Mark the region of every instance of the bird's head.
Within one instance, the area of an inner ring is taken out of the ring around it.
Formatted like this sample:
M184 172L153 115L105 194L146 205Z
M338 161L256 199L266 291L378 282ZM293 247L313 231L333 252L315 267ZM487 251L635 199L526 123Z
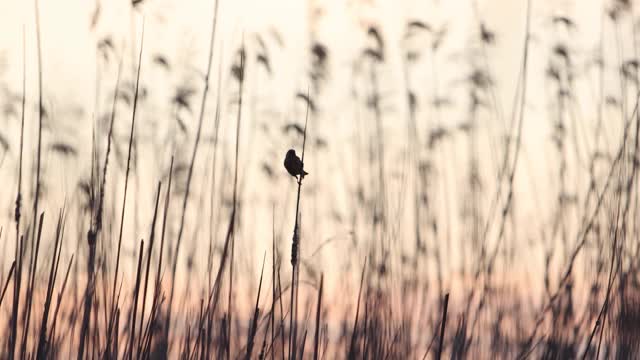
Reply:
M286 155L287 158L295 157L296 155L296 153L294 149L289 149Z

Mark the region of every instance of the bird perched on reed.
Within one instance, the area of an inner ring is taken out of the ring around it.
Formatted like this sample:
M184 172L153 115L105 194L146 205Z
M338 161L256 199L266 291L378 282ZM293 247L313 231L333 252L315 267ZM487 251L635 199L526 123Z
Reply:
M296 154L294 149L290 149L287 153L284 162L284 166L289 173L296 178L300 174L301 179L308 174L303 168L303 164L300 158Z

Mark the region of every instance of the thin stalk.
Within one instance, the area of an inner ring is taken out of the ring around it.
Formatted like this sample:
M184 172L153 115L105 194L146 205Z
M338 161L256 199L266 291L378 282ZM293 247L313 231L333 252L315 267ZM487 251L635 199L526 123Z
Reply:
M366 271L367 259L365 258L362 271L361 278L356 307L356 311L352 334L351 338L348 352L347 359L352 360L356 358L356 348L355 350L357 340L358 326L360 305L362 292L365 276Z
M56 307L54 311L52 322L51 329L48 340L48 344L53 344L53 340L56 329L58 315L63 296L65 291L69 275L73 262L74 256L72 255L69 263L67 269L63 283L61 288L58 293Z
M9 273L4 285L2 293L0 295L0 307L1 309L2 302L3 300L9 284L16 266L16 261L14 260L10 268Z
M151 226L149 241L149 246L147 252L147 263L146 267L144 284L143 289L142 306L140 320L140 330L137 353L136 357L140 359L142 348L144 324L144 318L148 284L152 254L155 235L155 228L158 211L158 207L160 194L161 190L161 182L158 182L157 193L152 223Z
M290 319L289 348L289 358L295 360L297 353L296 349L297 337L297 297L299 262L300 245L299 222L299 216L301 189L303 177L301 174L297 181L298 185L294 229L293 234L291 256L292 272L291 291L290 310L291 314ZM304 170L304 160L307 128L309 116L311 98L308 88L307 93L307 103L305 120L305 124L303 132L303 142L301 158L301 170Z
M323 282L324 276L322 273L320 281L320 286L318 291L318 295L316 315L315 333L314 338L314 355L313 360L319 360L319 354L320 332L320 326L322 306L322 302Z
M445 329L447 317L448 304L449 298L449 293L446 293L444 299L442 316L441 325L439 343L438 349L436 357L437 360L440 360L442 355L443 350L443 346L445 333Z
M170 164L168 185L165 199L164 208L160 248L158 258L158 265L156 273L155 287L152 305L152 313L149 320L149 328L150 330L148 342L146 343L150 345L153 339L154 332L151 328L153 322L157 315L159 305L157 300L160 298L161 286L161 278L164 250L164 245L169 208L171 193L172 178L173 172L174 157L172 155ZM164 328L163 334L165 341L168 337L168 328Z
M133 306L130 324L131 324L130 339L128 346L129 350L129 360L133 359L134 346L135 342L136 328L136 321L138 304L139 292L141 276L141 270L143 258L144 248L144 241L140 240L139 256L136 274L136 279L133 294Z
M39 209L40 186L41 164L41 159L42 137L43 122L42 79L42 65L41 50L40 29L39 6L39 0L35 0L35 10L36 32L37 51L38 71L38 130L36 168L36 180L35 195L33 210L34 217L37 216ZM34 237L37 229L34 226L32 236Z
M266 257L266 252L263 257L263 261L261 273L256 301L254 311L249 329L248 339L247 342L245 359L250 360L255 341L255 337L257 332L258 322L260 314L259 303L264 271L264 265Z
M61 251L64 229L64 224L66 217L63 211L61 211L58 221L54 246L54 251L50 268L50 270L46 296L43 312L38 340L36 359L45 359L47 356L48 344L46 344L46 340L47 326L51 304L57 273L57 265L59 262Z
M15 204L15 211L14 218L16 223L15 266L15 273L13 293L13 301L10 322L8 357L11 360L14 358L15 350L15 346L17 338L17 323L20 301L22 266L22 258L20 229L21 215L22 189L23 158L24 136L25 111L26 101L26 47L25 30L23 25L23 65L21 113L20 145L18 173L18 186Z
M31 310L33 302L33 296L35 281L35 276L38 262L42 231L42 227L44 218L44 213L40 214L38 230L35 247L33 250L33 261L29 269L31 276L27 288L26 296L25 319L20 353L20 357L24 359L26 352L26 348L29 334L30 324Z
M144 42L144 21L142 27L141 39L138 60L138 64L134 97L133 102L132 120L130 132L125 180L124 191L119 233L118 244L116 256L116 264L114 274L113 289L111 299L111 306L109 324L107 328L107 350L104 355L109 358L111 355L110 351L111 337L113 330L113 315L116 310L115 301L115 295L117 284L120 261L120 256L122 244L124 222L126 209L126 205L128 185L130 171L132 147L133 144L136 114L138 99L140 75L141 71L141 64ZM81 333L81 343L78 360L81 356L84 351L84 344L85 332ZM86 314L88 320L89 314ZM86 311L89 311L86 306Z
M172 267L172 286L169 297L168 312L167 329L169 329L170 325L175 286L175 280L177 269L177 265L184 227L189 196L193 171L201 136L202 127L206 106L206 102L209 89L209 81L213 57L215 33L218 16L217 15L219 0L216 0L214 9L212 25L207 68L204 80L204 87L201 102L197 131L186 182L186 189L182 205L182 215L180 219L180 223L177 238Z

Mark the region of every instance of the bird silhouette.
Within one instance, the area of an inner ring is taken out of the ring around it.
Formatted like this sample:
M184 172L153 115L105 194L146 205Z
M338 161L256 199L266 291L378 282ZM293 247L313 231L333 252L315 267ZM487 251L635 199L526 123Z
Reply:
M308 174L303 168L303 164L300 158L296 154L294 149L290 149L287 153L284 162L284 166L289 173L296 178L299 174L301 177L301 179Z

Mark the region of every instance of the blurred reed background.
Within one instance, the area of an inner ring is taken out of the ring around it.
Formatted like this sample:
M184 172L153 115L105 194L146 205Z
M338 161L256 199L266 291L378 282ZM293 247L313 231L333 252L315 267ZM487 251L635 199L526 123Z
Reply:
M632 358L639 350L638 173L640 138L637 5L632 1L457 0L453 1L172 1L168 0L19 2L0 1L0 177L4 185L0 192L0 358L372 358ZM303 155L308 176L298 182L285 171L282 160L289 147Z

